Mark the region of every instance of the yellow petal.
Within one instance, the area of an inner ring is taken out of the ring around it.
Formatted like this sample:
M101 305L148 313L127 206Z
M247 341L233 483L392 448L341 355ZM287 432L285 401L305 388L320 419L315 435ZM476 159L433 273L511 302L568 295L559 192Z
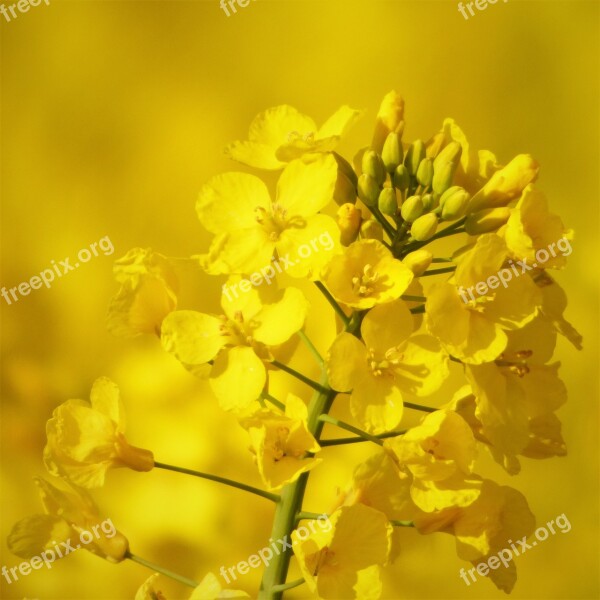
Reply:
M265 184L258 178L249 174L233 172L222 174L212 178L209 182L202 187L196 205L196 212L203 226L209 231L216 234L233 232L258 226L256 219L257 214L255 209L259 207L269 211L271 205L269 193Z
M384 352L393 347L398 346L408 338L414 329L414 319L404 301L400 299L373 307L364 318L361 325L361 333L367 348L375 348Z
M30 559L55 546L70 539L79 539L75 531L62 517L47 515L34 515L23 519L14 525L7 539L7 545L10 552L24 559Z
M367 352L365 346L354 336L348 333L343 332L336 338L329 351L329 355L327 363L327 371L330 386L334 389L341 392L351 391L355 383L357 371L366 369Z
M259 396L263 389L266 381L266 370L263 363L256 355L253 349L249 347L235 347L221 352L215 360L209 379L211 387L223 410L242 410L248 407Z
M221 330L222 322L216 317L193 311L186 310L173 312L164 320L161 333L161 339L164 350L173 354L185 365L198 365L206 363L214 358L222 347L227 343L227 337L223 335Z
M99 377L94 383L90 395L90 400L92 408L109 417L117 426L117 430L121 432L125 432L125 413L123 404L120 398L120 392L118 386L107 377Z
M352 109L348 106L344 105L335 112L320 128L317 135L317 139L321 139L329 137L342 137L356 122L360 117L363 111Z
M224 152L232 159L252 167L267 170L278 170L284 167L286 163L278 159L276 156L274 147L263 143L248 141L237 141L227 145Z
M257 326L253 333L254 340L272 346L282 344L303 327L309 304L304 295L299 289L291 287L286 289L281 300L275 303L263 306L259 313L253 318Z

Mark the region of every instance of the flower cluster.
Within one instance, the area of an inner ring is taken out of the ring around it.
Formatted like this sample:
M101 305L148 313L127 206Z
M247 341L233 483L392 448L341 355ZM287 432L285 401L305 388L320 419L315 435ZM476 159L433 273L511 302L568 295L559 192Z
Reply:
M209 275L228 277L225 288L287 256L306 256L289 264L275 291L254 288L234 298L221 296L222 315L177 307L177 280L173 261L150 250L134 249L116 263L115 273L121 288L109 306L108 326L116 335L155 334L164 348L194 375L206 378L221 409L234 413L247 434L264 491L213 475L155 462L151 452L130 446L124 436L123 411L115 384L102 377L93 386L90 402L71 400L57 408L48 425L44 461L51 474L70 480L71 492L45 504L48 514L38 526L65 534L97 515L82 489L103 486L108 469L125 466L137 471L166 468L231 485L267 498L278 504L271 536L290 536L303 580L285 583L291 553L284 551L265 568L260 598L279 598L285 590L304 583L314 597L376 599L383 593L379 570L399 558L397 527L414 527L419 534L447 533L455 537L458 557L475 564L505 548L508 539L525 539L535 530L535 519L522 493L476 474L478 451L485 450L511 475L519 474L521 460L565 455L557 411L567 398L552 356L559 333L580 349L581 337L563 315L567 296L547 270L564 268L565 256L554 256L504 286L490 287L467 302L461 292L520 261L532 260L540 249L572 236L536 185L540 165L529 155L519 154L503 166L491 151L473 149L456 123L448 118L429 140L404 141L404 100L393 91L382 101L370 143L348 161L335 148L362 113L344 105L318 129L313 120L286 104L264 111L251 123L248 140L232 142L225 151L233 159L253 168L279 172L275 191L254 174L231 172L215 176L201 190L195 207L200 222L214 237L208 251L192 260ZM377 445L377 452L357 467L346 491L331 496L330 529L300 536L297 521L315 517L301 508L310 471L328 468L327 449L358 441ZM321 355L305 332L305 322L312 308L305 295L307 285L316 285L330 305L338 332ZM10 539L13 550L23 556L44 546L47 536L33 535L34 518L18 524ZM179 580L195 588L191 599L246 597L244 592L225 590L210 572L199 584L179 576ZM321 370L318 381L286 364L295 340L304 342ZM304 383L312 396L273 397L270 374L278 370ZM497 587L510 593L517 579L513 564L488 575ZM352 424L328 415L338 395L348 395ZM334 240L329 250L303 255L297 249L324 234ZM95 548L96 553L115 559L133 558L123 537L118 549ZM154 575L139 589L138 599L162 597ZM322 438L325 425L353 432L353 438ZM418 424L403 430L407 411L426 415Z

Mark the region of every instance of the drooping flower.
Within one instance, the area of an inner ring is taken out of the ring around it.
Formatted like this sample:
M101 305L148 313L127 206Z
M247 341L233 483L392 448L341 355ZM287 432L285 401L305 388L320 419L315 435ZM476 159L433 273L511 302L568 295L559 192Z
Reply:
M499 236L489 233L480 236L473 247L463 254L452 278L446 283L433 285L426 300L426 324L430 333L438 338L445 349L452 355L470 364L479 364L492 361L502 353L507 343L507 331L523 327L536 316L541 302L541 293L527 273L515 276L509 272L509 280L506 285L501 285L499 274L503 267L507 258L507 250L504 242ZM493 288L486 283L490 277L495 277Z
M307 427L307 409L303 401L292 394L288 394L285 404L285 414L273 409L262 409L240 422L248 431L251 441L251 448L255 455L260 475L267 488L272 491L279 490L283 485L293 482L303 473L317 466L322 460L309 455L319 452L320 448L318 443Z
M117 563L125 559L129 545L125 536L115 529L110 519L102 519L95 503L86 491L71 484L65 480L58 480L54 484L40 478L33 479L38 487L45 513L24 518L15 525L8 537L7 543L10 551L21 558L30 559L54 548L59 544L65 549L74 549L83 548L111 562ZM86 539L83 541L82 532L87 532ZM56 558L62 557L60 553L54 552ZM106 524L111 525L107 532Z
M235 590L223 589L218 579L214 574L209 572L205 576L189 597L189 600L221 600L233 598L247 598L251 597L245 592L240 590ZM160 573L155 573L148 578L136 592L135 600L168 600L162 592L157 585L157 580Z
M434 338L426 334L414 333L414 322L413 317L403 301L397 300L373 308L364 318L361 325L361 332L364 343L349 333L341 333L334 342L329 352L327 371L331 388L341 392L351 392L351 409L353 414L369 432L380 433L394 429L401 420L403 411L403 395L426 396L436 391L448 375L447 356Z
M220 316L206 314L188 310L175 311L168 316L163 323L161 336L163 347L186 366L194 369L210 364L207 368L210 385L222 408L226 410L241 410L249 407L258 397L263 390L267 376L264 362L272 359L270 348L286 342L291 336L302 328L308 308L308 304L303 294L296 288L286 288L281 300L272 304L262 304L255 289L234 298L223 294L221 303L225 314Z
M155 466L152 451L131 446L125 438L125 418L119 390L115 383L103 376L94 382L90 396L90 401L78 400L69 400L55 409L52 417L47 424L47 443L44 449L44 463L50 474L67 477L74 483L82 487L89 488L101 487L104 483L108 469L124 467L139 471L149 471Z
M198 216L205 229L216 235L207 255L201 257L202 266L211 274L228 274L257 272L268 269L276 273L271 261L275 250L280 259L286 259L286 272L294 277L317 276L323 265L328 261L339 242L339 230L333 217L319 213L333 198L337 175L337 162L331 155L323 155L307 164L301 160L292 161L284 170L278 181L276 199L272 201L266 186L257 176L241 173L227 173L214 177L201 190L196 206ZM323 236L330 236L331 248L327 251L316 243Z
M405 292L413 279L413 272L400 261L393 257L392 253L381 243L373 239L365 239L352 243L349 247L345 248L343 254L334 256L326 267L323 274L323 281L336 299L347 306L359 309L371 308L377 304L393 301Z
M336 147L341 138L360 116L362 111L352 109L347 106L340 107L318 130L312 119L288 105L282 105L267 110L259 114L250 125L248 141L236 141L226 147L225 152L234 160L256 168L271 170L281 169L289 162L302 156L331 151Z
M463 507L451 507L444 510L431 513L423 512L415 517L415 525L422 534L430 534L436 532L444 532L455 536L458 556L474 565L487 561L489 557L508 547L510 540L520 540L532 534L535 528L535 518L529 508L526 500L520 492L508 486L501 486L490 480L483 480L479 497L473 503ZM512 560L507 567L489 571L488 576L498 588L508 593L512 590L516 581L516 566Z
M356 504L352 506L344 506L335 511L329 518L332 527L328 530L318 529L309 535L301 537L298 530L292 532L293 550L308 587L318 598L336 600L340 598L361 598L360 588L379 587L379 576L378 569L372 567L385 564L388 558L391 541L392 527L383 513L362 504Z
M165 257L148 249L134 248L123 257L115 261L114 268L115 279L122 285L110 303L107 316L107 326L110 332L119 336L133 336L145 333L160 335L160 326L165 316L176 308L178 283L172 266Z

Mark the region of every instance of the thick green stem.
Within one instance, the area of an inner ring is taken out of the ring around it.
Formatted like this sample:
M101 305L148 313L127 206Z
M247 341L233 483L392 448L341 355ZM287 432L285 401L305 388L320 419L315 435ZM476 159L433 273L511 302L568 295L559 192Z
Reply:
M381 439L340 420L336 418L332 417L328 415L322 415L318 418L323 422L331 424L356 434L361 437L366 441L370 441L379 445L384 445Z

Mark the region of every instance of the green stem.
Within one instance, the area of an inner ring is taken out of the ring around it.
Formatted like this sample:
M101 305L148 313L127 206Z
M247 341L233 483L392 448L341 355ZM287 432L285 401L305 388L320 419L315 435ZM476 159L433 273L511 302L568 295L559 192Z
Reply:
M440 409L436 408L435 408L404 401L406 402L403 402L404 407L415 410L417 410L430 413L435 412Z
M371 441L361 437L348 437L346 438L340 438L324 440L320 441L319 443L321 447L341 445ZM406 430L399 431L394 431L376 435L377 438L382 439L397 437L406 433Z
M422 296L403 295L399 298L406 301L425 302L426 298Z
M323 368L324 360L314 345L311 341L307 336L304 331L300 330L297 333L297 334L309 350L321 368L322 366Z
M192 588L196 588L199 584L193 580L187 578L177 574L167 569L157 565L138 556L134 555L128 550L125 555L125 558L142 565L145 567L162 574Z
M318 383L314 381L288 366L276 360L274 360L270 363L281 370L286 372L311 387L315 390L319 392L328 391Z
M340 318L346 327L350 320L343 310L331 294L323 283L319 281L315 281L315 284L325 297L336 313Z
M415 526L414 522L410 521L392 520L390 520L389 523L396 527L415 527Z
M174 466L159 462L155 462L154 465L156 468L160 468L201 478L213 481L243 490L265 498L277 503L279 502L280 497L275 494L232 480L218 476L197 471L181 467Z
M425 304L409 309L412 314L421 314L425 313Z
M285 404L266 392L262 392L262 398L263 398L283 411L285 411Z
M440 274L453 272L456 270L456 266L451 266L453 267L448 267L437 269L430 270L426 271L419 276L420 277L431 276Z
M393 241L396 235L396 231L381 212L377 206L373 206L368 208L369 209L382 226L386 234L387 234L391 241Z
M319 418L320 421L334 425L338 427L354 433L365 440L373 442L379 445L383 445L382 440L377 437L372 435L357 428L334 417L327 415L321 415Z
M273 586L272 590L277 593L278 592L282 592L287 590L292 589L301 585L305 582L304 578L300 578L291 582L277 585Z
M298 520L296 521L305 520L315 520L320 518L324 516L329 517L329 515L322 513L321 514L305 511L300 511L297 515L296 519Z

